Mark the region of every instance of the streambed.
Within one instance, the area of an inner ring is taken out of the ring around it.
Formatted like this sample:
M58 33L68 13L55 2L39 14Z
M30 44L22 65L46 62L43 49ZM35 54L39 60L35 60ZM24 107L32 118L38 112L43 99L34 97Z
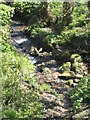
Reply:
M43 112L42 110L43 119L47 119L60 120L62 118L69 118L70 116L69 110L70 104L69 100L66 97L65 92L68 91L69 87L69 86L65 84L67 82L63 79L61 79L57 76L59 76L60 67L59 67L54 59L53 60L52 54L51 52L47 52L42 50L41 51L39 55L40 56L32 56L29 54L30 48L31 50L32 45L31 41L24 35L24 31L26 28L26 27L22 21L16 21L18 20L14 21L13 20L11 27L11 38L10 43L14 46L16 47L18 53L19 52L21 54L26 54L26 55L32 62L32 63L36 65L37 70L35 74L35 75L37 78L38 82L42 85L44 85L44 83L50 86L53 90L54 91L56 91L58 95L57 95L43 91L42 92L40 95L41 100L40 101L46 106L44 110ZM62 100L59 99L59 94L62 98Z

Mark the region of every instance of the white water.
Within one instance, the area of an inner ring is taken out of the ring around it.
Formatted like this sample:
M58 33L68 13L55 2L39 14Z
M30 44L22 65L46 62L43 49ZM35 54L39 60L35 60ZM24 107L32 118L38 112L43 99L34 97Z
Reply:
M29 40L26 38L20 38L18 39L14 39L14 41L18 44L20 44L24 42L27 42Z
M18 22L16 23L11 26L12 30L11 37L12 44L17 48L15 49L20 49L21 52L25 53L29 60L31 60L34 65L37 61L37 59L36 58L29 55L30 47L31 49L30 42L28 39L28 37L27 39L24 35L23 29L22 31L20 28L19 29L17 28L20 27L20 22L18 25ZM22 25L21 28L23 25L22 23ZM16 25L15 26L15 24L16 24Z

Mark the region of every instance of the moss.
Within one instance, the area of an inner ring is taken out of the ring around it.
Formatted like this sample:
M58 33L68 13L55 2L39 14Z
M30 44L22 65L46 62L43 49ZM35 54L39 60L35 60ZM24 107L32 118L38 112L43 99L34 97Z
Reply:
M70 71L71 67L71 63L69 62L67 62L63 64L62 69L64 71Z
M71 79L67 81L66 84L70 85L70 87L73 83L73 80Z
M74 71L70 71L70 73L71 77L75 77L75 72Z
M70 73L65 71L65 72L62 73L61 76L66 77L70 77L71 76Z
M71 56L71 60L75 62L81 62L82 60L81 56L78 54L72 54Z

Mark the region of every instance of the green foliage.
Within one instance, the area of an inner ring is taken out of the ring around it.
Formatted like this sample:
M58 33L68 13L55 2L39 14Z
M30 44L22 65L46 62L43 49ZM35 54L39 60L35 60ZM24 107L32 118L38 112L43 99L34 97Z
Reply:
M66 26L63 19L63 3L49 3L49 8L42 7L42 4L40 3L36 3L28 2L30 3L24 2L26 3L20 2L22 3L16 2L18 3L14 3L14 5L16 8L16 9L20 14L22 18L22 20L26 20L28 24L28 28L27 32L31 39L32 35L33 37L33 38L37 40L38 43L40 41L45 42L42 45L46 43L50 45L52 47L53 44L55 44L62 47L64 49L68 49L68 46L74 50L74 51L76 50L81 51L79 50L84 50L88 51L89 47L90 47L90 43L89 38L90 32L89 28L90 26L86 19L87 17L87 13L88 9L87 7L87 3L74 3L74 9L72 15L72 21ZM48 30L46 33L45 28L46 30L48 26L50 27L52 32L50 34ZM45 16L46 14L46 8L49 14L49 17ZM44 38L44 40L41 39ZM54 22L53 20L54 18Z
M35 67L27 57L23 56L19 56L16 52L15 48L8 44L8 42L7 42L10 37L9 28L11 27L6 23L11 21L10 14L9 19L7 16L9 11L2 15L0 19L0 22L2 19L3 21L1 26L0 27L0 65L0 80L2 83L2 88L3 86L2 92L3 100L3 104L2 108L3 118L14 119L18 118L37 119L41 117L41 112L43 108L41 103L39 102L38 101L39 93L37 90L38 86L39 86L37 82L35 77L31 77L33 73L34 75ZM10 10L12 10L11 8L6 6L7 5L0 4L0 10L3 13L8 10L5 8L7 8ZM3 20L3 17L3 15L6 20Z
M33 11L37 8L39 8L37 7L41 4L40 3L26 2L14 2L13 6L18 10L19 13L20 11L21 17L22 17L26 20L30 20L28 19L35 14L35 12L39 13L37 11Z
M87 12L88 11L87 4L85 3L75 3L74 8L73 15L73 19L71 23L67 26L65 26L63 30L61 32L62 39L61 44L63 47L69 46L75 50L80 50L78 51L83 50L89 51L88 50L90 46L89 36L90 32L89 28L90 26L88 22L86 22Z
M43 83L42 87L38 84L35 77L31 77L34 72L35 68L29 60L24 56L18 56L14 47L10 46L7 41L10 37L10 31L9 33L10 28L11 18L13 14L13 10L14 8L10 8L10 7L3 4L0 4L0 26L0 39L0 77L3 85L3 89L2 93L4 97L3 98L3 116L10 119L17 118L25 118L36 119L41 117L42 104L38 102L38 94L39 94L38 90L42 90L49 91L55 94L57 94L56 92L51 90L50 87ZM76 53L76 51L88 51L90 47L89 34L90 36L90 23L86 20L87 16L87 3L75 3L74 6L74 10L72 16L72 21L67 25L63 19L63 4L61 3L50 3L49 9L45 8L45 5L43 8L41 3L23 2L17 2L12 5L14 6L16 10L16 14L20 16L22 20L26 21L28 25L28 29L27 32L32 41L37 41L38 45L42 44L41 45L40 47L44 46L44 48L47 44L49 50L49 48L51 48L55 49L54 54L55 56L59 53L59 57L66 60L70 57L70 53L69 50L72 50L72 52ZM73 107L75 112L81 108L83 104L86 99L90 99L90 87L89 89L90 83L90 76L86 77L88 78L83 78L76 87L72 89L69 93L69 96L73 103ZM63 71L70 71L68 73L64 72L64 76L68 75L68 76L72 75L74 77L76 72L77 73L81 73L81 63L78 63L82 61L82 60L80 56L76 54L74 54L71 58L73 62L72 66L68 61L67 63L63 65ZM74 81L70 80L69 79L68 84L72 85ZM48 16L47 11L49 11L49 15ZM27 85L26 83L28 83L28 87ZM60 50L61 48L62 52ZM57 58L56 56L54 57Z
M11 20L10 18L14 16L13 15L14 10L13 9L15 8L10 8L10 7L3 4L0 4L0 24L4 25L9 24L10 24Z
M81 109L84 104L85 104L85 100L87 99L90 100L90 76L86 76L88 77L81 79L79 83L76 87L71 89L68 93L69 98L70 98L73 103L73 108L74 112L76 112Z

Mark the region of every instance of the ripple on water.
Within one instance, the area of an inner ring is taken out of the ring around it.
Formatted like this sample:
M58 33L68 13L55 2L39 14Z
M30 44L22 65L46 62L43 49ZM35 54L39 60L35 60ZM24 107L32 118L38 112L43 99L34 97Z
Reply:
M12 45L13 45L17 48L15 49L20 49L21 52L25 53L29 60L31 60L32 64L34 64L38 61L37 60L36 58L29 55L28 53L30 49L31 45L30 47L30 42L24 35L24 33L21 28L20 30L21 27L22 29L23 25L23 24L18 22L17 21L15 25L15 22L14 25L13 23L11 27L12 31L11 35ZM20 29L18 29L18 28L19 28Z

